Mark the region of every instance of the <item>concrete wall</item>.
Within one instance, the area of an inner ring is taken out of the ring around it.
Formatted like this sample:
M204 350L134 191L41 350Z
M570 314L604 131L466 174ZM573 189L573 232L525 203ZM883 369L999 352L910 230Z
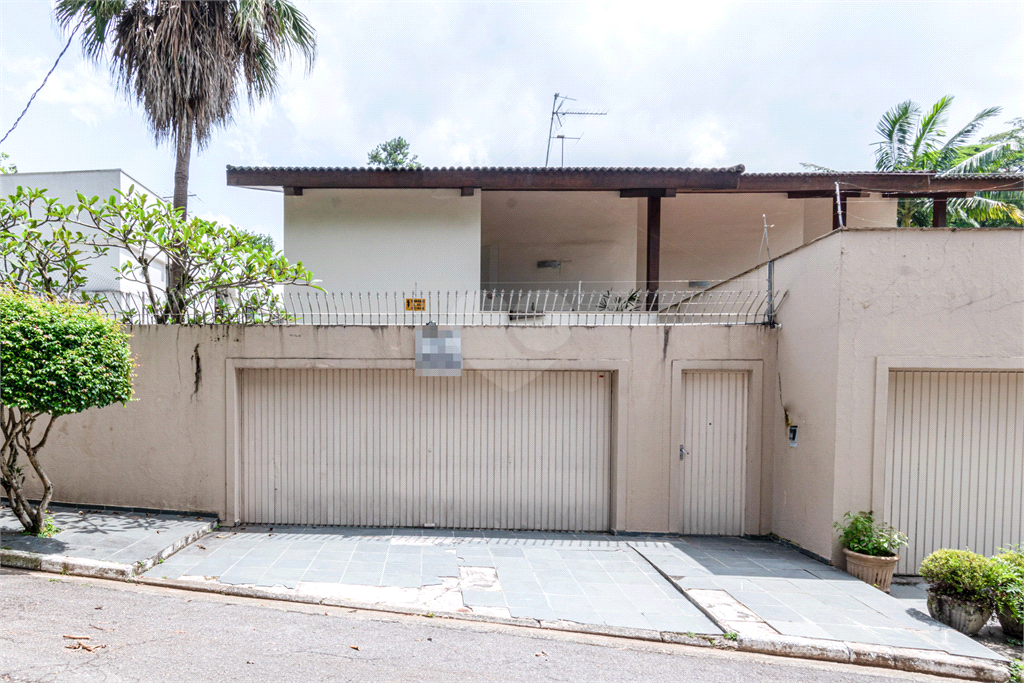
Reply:
M126 194L133 186L135 194L145 194L151 197L160 197L120 169L80 171L0 174L0 196L5 198L16 191L17 186L47 190L46 195L65 205L78 203L78 192L90 199L95 196L106 200L118 190ZM88 260L84 274L87 278L85 290L90 291L144 292L144 286L130 281L117 279L115 268L119 268L131 261L125 250L111 249L105 255ZM158 285L162 287L165 279L165 268L161 266L152 268L151 276ZM89 229L71 226L75 230L90 233Z
M300 261L311 270L327 291L336 292L362 291L393 292L477 290L480 284L481 237L480 232L481 200L479 191L473 197L462 197L459 190L350 190L306 189L302 196L284 196L284 253L291 261Z
M765 256L762 241L765 219L769 225L769 242L772 254L777 255L796 248L804 243L805 199L788 199L785 194L682 194L662 200L661 255L661 278L663 282L679 280L719 280L729 278L754 266Z
M61 418L41 458L56 484L55 500L215 512L231 520L233 490L229 476L235 425L228 369L254 363L306 361L312 366L349 359L352 365L365 367L401 361L412 367L415 329L408 327L175 327L143 326L132 329L132 347L139 364L134 399L127 407L116 405ZM613 454L615 529L660 532L673 530L670 511L674 465L678 460L678 444L672 442L672 428L681 410L672 400L673 377L683 366L692 367L694 361L741 361L764 369L764 377L773 377L774 334L762 327L608 327L529 328L473 327L463 328L463 352L467 369L608 369L615 373ZM768 533L771 504L760 496L761 462L748 462L747 533ZM753 396L754 425L762 426L763 395ZM763 433L750 434L751 442L768 441Z
M486 288L507 289L542 289L550 287L575 290L582 280L584 290L615 289L630 289L634 287L638 259L637 244L637 199L622 199L617 192L496 192L483 192L481 212L482 241L485 253L495 265L485 268L482 279ZM558 269L538 268L537 261L558 260L562 264Z
M842 554L830 525L846 513L882 507L885 413L878 384L889 368L1024 369L1024 230L1008 229L856 229L834 232L777 260L776 288L787 293L778 315L778 369L781 391L774 420L774 532L842 565ZM783 406L799 429L799 446L789 448Z

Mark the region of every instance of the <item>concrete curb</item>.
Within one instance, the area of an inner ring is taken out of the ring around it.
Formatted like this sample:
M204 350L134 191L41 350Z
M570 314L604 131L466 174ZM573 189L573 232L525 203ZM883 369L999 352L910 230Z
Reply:
M42 554L10 549L0 549L0 566L11 567L94 578L127 580L138 575L197 540L212 530L217 522L213 520L184 537L179 539L153 556L132 564L119 563L49 554Z
M7 567L13 567L62 574L68 574L93 578L116 579L124 580L134 576L135 566L124 564L56 555L47 555L15 550L0 550L0 565Z

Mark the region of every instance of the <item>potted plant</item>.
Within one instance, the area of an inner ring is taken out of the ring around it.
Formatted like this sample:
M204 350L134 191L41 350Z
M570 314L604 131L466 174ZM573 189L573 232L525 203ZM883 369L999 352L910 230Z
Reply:
M1006 569L1006 579L995 588L995 603L996 613L1004 634L1008 638L1015 638L1019 640L1024 638L1024 547L1019 546L1015 548L1001 549L1001 554L992 559L997 562L1003 563Z
M931 617L967 635L976 635L990 618L996 603L996 592L998 587L1006 582L1010 574L1009 565L966 550L941 549L930 554L922 563L919 573L929 584L927 603Z
M861 512L855 516L847 512L842 523L837 522L834 526L840 531L847 563L847 573L888 593L896 565L900 558L895 551L908 543L908 537L887 524L875 521L872 512Z

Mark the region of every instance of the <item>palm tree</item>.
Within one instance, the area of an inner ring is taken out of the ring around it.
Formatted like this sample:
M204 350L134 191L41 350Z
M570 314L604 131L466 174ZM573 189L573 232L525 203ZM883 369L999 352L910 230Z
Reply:
M1006 172L1010 160L1020 157L1021 137L1018 130L987 138L979 145L971 145L970 140L988 120L1002 112L1000 107L990 107L976 114L970 122L951 136L947 136L946 127L953 96L940 98L925 114L918 104L910 100L898 104L883 115L875 128L881 140L875 144L875 170L886 172L933 172L939 175ZM986 221L1010 221L1020 225L1024 220L1024 214L1016 204L1020 201L1021 192L989 192L976 194L973 198L950 199L948 205L949 219L974 226ZM902 226L931 226L932 199L924 198L900 199L897 211L898 224ZM804 163L808 167L826 171L831 170Z
M170 141L176 148L173 207L187 214L189 168L193 143L201 150L209 141L213 128L230 122L240 82L244 82L250 105L273 94L277 88L278 60L290 58L297 51L305 58L307 71L313 67L316 50L315 32L306 17L288 0L56 0L55 9L57 21L64 29L81 27L84 53L97 61L109 50L113 76L125 93L142 105L157 141Z

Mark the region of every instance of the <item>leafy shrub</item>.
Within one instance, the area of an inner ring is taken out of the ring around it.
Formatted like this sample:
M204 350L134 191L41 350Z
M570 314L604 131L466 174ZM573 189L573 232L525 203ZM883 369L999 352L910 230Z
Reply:
M1024 621L1024 548L1019 545L1015 548L1001 549L1002 553L994 557L993 561L1002 564L1005 568L1006 580L995 589L994 596L996 607L999 611L1008 613L1018 621Z
M840 530L843 545L851 551L871 556L893 556L900 547L909 543L906 535L887 524L875 521L872 512L861 512L855 516L848 512L844 517L843 523L838 522L833 525Z
M952 597L986 606L996 607L998 589L1013 582L1018 575L1017 570L1010 564L985 557L967 550L940 549L930 554L922 563L919 573L930 584L929 589L940 595Z
M38 534L45 529L45 513L53 493L53 486L36 456L45 444L54 422L59 416L131 400L133 363L127 335L119 325L84 305L39 298L27 293L0 288L0 365L3 369L3 380L0 386L0 426L3 434L3 444L0 450L0 482L6 493L12 510L29 533ZM43 496L34 508L24 490L25 471L19 460L23 455L42 484ZM42 432L33 434L37 422Z

